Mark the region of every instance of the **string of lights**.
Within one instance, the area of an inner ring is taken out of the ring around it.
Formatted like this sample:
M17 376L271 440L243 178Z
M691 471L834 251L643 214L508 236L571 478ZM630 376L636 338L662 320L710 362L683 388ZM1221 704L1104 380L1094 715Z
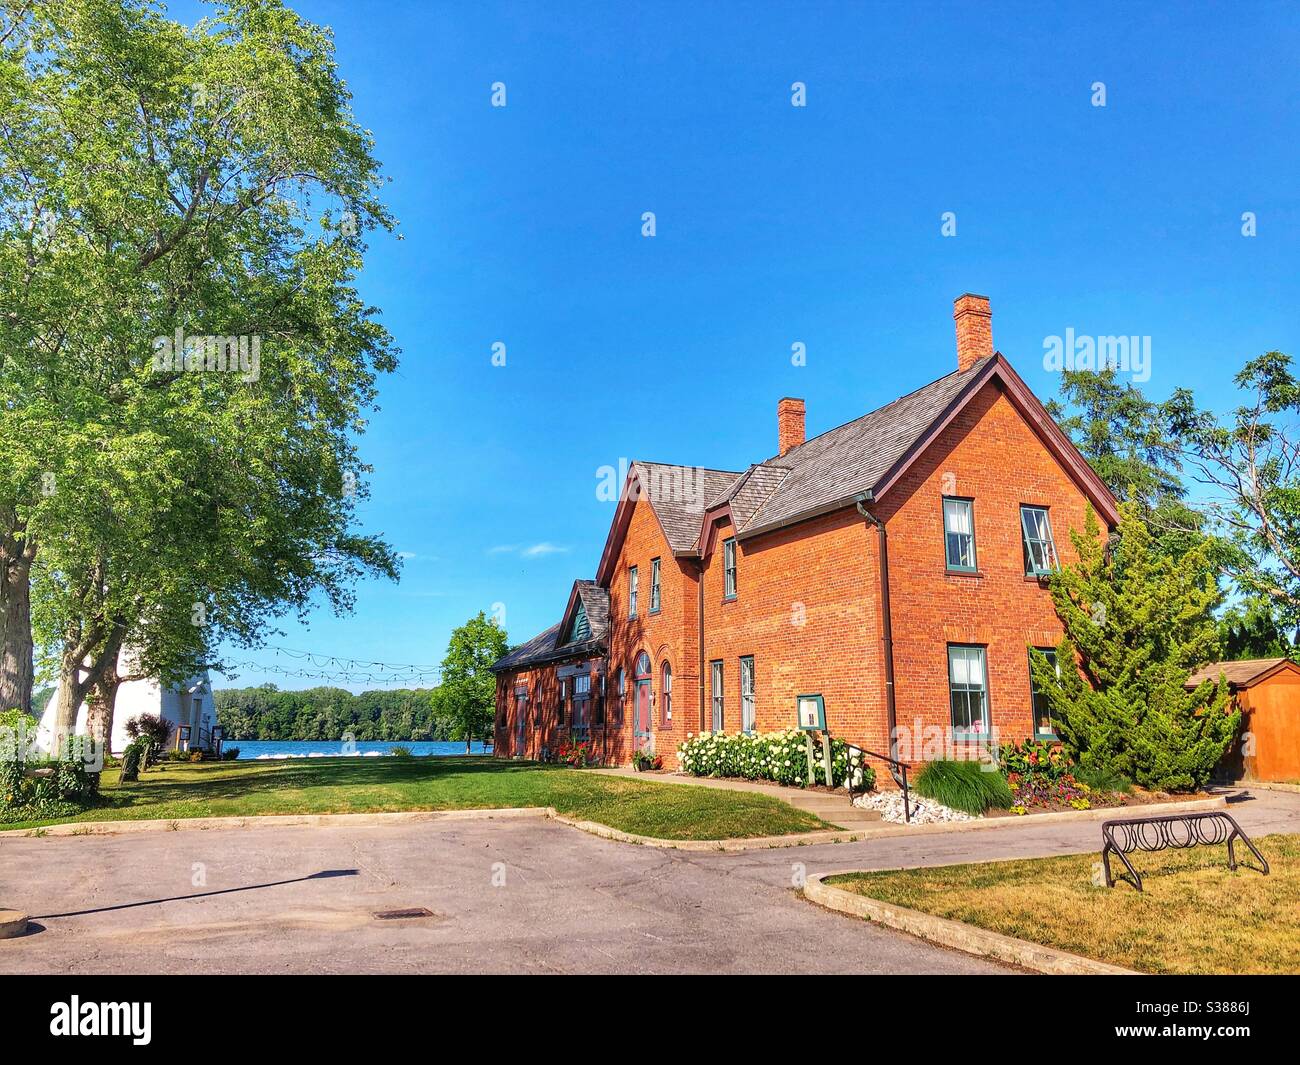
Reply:
M432 665L384 662L268 645L265 650L290 659L296 664L227 660L223 664L227 670L244 670L271 674L288 678L321 680L345 684L377 684L421 687L436 686L440 679L441 667Z

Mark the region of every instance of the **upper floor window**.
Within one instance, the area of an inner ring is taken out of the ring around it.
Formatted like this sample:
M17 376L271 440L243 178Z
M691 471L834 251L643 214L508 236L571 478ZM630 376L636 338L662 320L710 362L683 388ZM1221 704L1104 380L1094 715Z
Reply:
M672 717L672 672L671 665L666 661L662 664L661 697L661 723L666 727L670 726Z
M723 544L724 576L724 598L734 598L737 593L737 563L736 540L729 537Z
M973 524L973 500L945 497L943 503L946 563L948 569L969 572L976 571L975 539Z
M629 570L629 618L636 618L638 609L638 570L636 566L631 566Z
M1044 507L1022 505L1020 509L1023 538L1025 574L1038 576L1049 573L1057 568L1057 558L1048 509Z
M650 613L658 613L661 608L661 560L657 558L652 560Z
M985 665L985 650L982 646L948 645L952 728L956 736L966 738L977 738L989 735L987 679Z
M755 679L754 656L745 656L740 658L741 727L744 732L754 732L756 724Z

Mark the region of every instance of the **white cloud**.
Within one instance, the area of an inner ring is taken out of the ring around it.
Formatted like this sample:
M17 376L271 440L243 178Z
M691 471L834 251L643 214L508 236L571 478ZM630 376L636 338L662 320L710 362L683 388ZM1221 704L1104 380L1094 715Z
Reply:
M506 554L517 555L523 558L537 558L549 555L568 552L569 548L546 541L528 545L497 545L488 549L488 554Z
M521 554L525 557L539 557L552 554L568 552L568 548L553 544L549 542L542 542L530 546L524 549Z

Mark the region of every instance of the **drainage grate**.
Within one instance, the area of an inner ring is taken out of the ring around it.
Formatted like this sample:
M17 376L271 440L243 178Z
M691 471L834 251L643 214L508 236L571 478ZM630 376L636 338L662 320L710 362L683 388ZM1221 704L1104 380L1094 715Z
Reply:
M397 920L421 918L435 916L433 912L423 907L411 908L374 912L373 916L380 920Z

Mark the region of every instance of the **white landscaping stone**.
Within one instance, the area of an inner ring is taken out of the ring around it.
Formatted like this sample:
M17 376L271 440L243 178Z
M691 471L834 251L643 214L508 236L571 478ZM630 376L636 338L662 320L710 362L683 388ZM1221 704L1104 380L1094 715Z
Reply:
M927 798L922 798L910 793L910 824L922 824L971 821L977 818L964 812L952 809ZM854 805L879 812L883 821L900 824L905 823L903 795L901 791L874 792L854 797Z

